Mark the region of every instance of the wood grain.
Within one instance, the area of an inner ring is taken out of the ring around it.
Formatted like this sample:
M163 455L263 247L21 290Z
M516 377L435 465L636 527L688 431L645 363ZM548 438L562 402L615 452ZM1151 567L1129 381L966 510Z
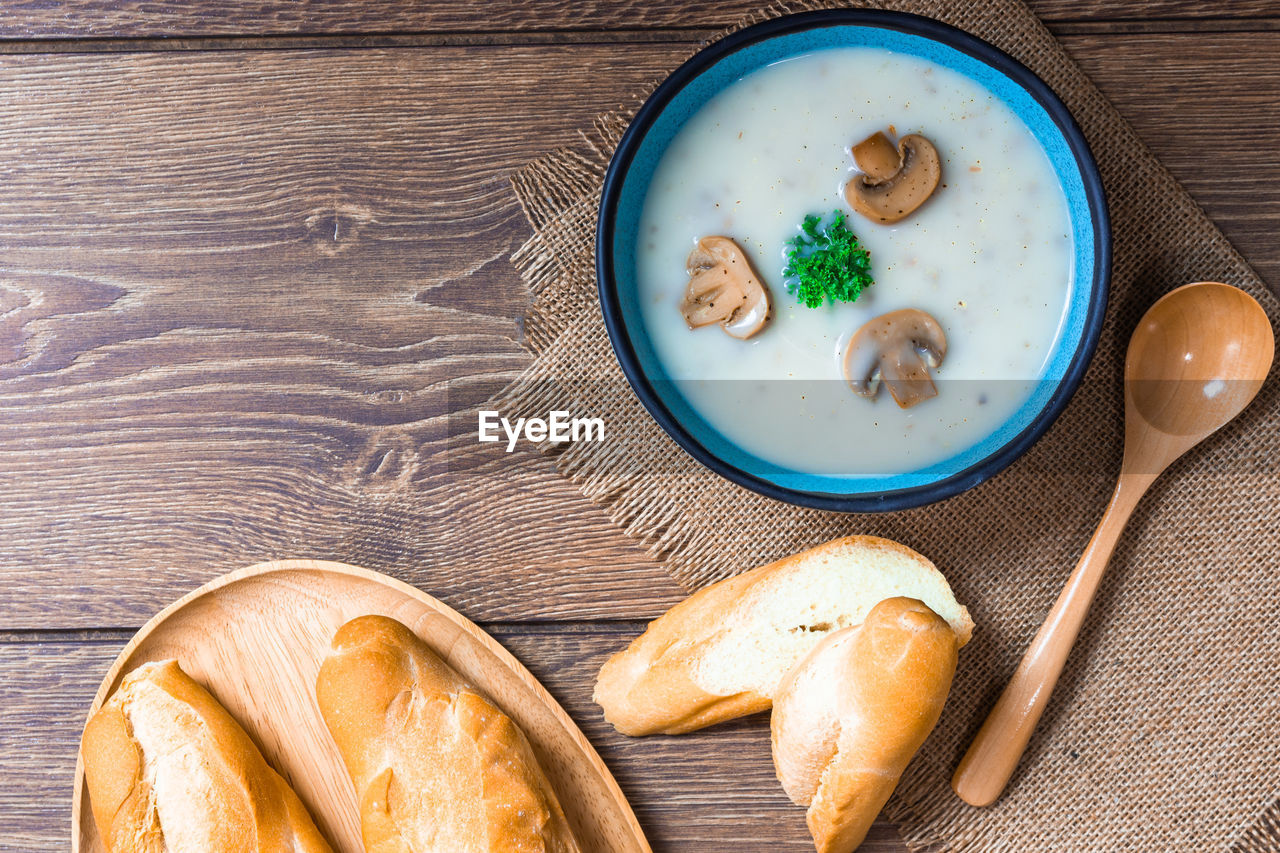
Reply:
M224 5L189 0L11 0L0 11L0 38L19 39L274 35L353 34L516 31L527 32L673 28L720 29L761 7L759 0L730 0L709 4L695 4L673 0L653 0L641 3L614 3L607 0L541 0L534 6L514 0L500 0L479 6L460 0L435 0L429 4L412 0L306 0L255 0ZM1278 16L1275 0L1234 0L1229 4L1210 4L1185 0L1135 0L1119 3L1102 0L1030 0L1029 6L1048 23L1102 20L1250 19Z
M678 599L681 592L540 458L469 442L470 421L448 413L475 405L527 363L517 323L527 296L505 257L526 232L504 176L536 153L569 141L578 127L678 61L685 46L636 45L621 69L610 46L0 57L0 162L8 163L0 195L0 430L0 576L7 585L11 627L137 625L169 601L217 574L264 559L299 555L350 560L399 576L481 618L652 618ZM1268 279L1280 282L1280 250L1270 238L1280 224L1280 164L1265 154L1264 102L1280 85L1280 66L1249 57L1280 51L1280 33L1073 38L1068 45ZM1228 157L1205 158L1225 137L1251 141ZM53 594L61 605L51 616L44 597ZM546 91L530 109L526 92Z
M1280 254L1274 236L1280 228L1280 165L1275 157L1261 153L1275 145L1276 123L1267 119L1280 87L1280 65L1262 58L1280 49L1280 32L1107 37L1082 36L1063 39L1068 51L1136 130L1145 143L1203 207L1273 290L1280 286ZM1211 166L1205 156L1217 139L1242 154L1233 165Z
M450 412L482 401L527 363L518 323L528 297L506 258L524 228L504 175L540 151L568 141L580 125L677 59L681 48L653 49L621 74L605 74L611 59L605 50L471 50L213 55L0 60L0 150L11 164L0 192L0 295L9 310L0 321L0 459L9 487L0 493L0 525L26 531L0 547L0 572L14 591L11 626L46 625L47 608L30 594L53 587L76 626L137 624L177 594L227 570L273 556L339 556L394 572L486 618L655 614L678 599L679 590L537 457L454 440ZM603 566L635 574L649 604L618 606ZM535 119L513 129L528 88L549 90ZM563 91L558 82L570 61L601 82Z

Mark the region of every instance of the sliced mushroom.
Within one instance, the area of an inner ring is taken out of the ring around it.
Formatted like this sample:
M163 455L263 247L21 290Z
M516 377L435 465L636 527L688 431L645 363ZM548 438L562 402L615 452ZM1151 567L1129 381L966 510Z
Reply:
M857 167L869 178L874 181L884 181L890 179L901 170L904 156L883 132L876 133L854 146L852 152Z
M946 336L939 323L929 314L917 309L903 309L879 316L866 323L853 335L845 354L843 366L845 377L855 393L874 400L882 380L899 407L908 408L938 394L928 368L940 366L947 353Z
M687 261L687 269L690 279L680 308L690 328L695 329L718 322L727 334L742 339L747 339L761 330L769 320L771 304L768 289L753 271L744 252L732 239L722 236L701 237Z
M940 157L930 140L916 133L901 137L895 151L887 136L878 132L852 148L855 160L862 173L850 180L845 188L846 199L855 210L872 221L887 224L896 222L911 214L931 196L940 181L941 173Z

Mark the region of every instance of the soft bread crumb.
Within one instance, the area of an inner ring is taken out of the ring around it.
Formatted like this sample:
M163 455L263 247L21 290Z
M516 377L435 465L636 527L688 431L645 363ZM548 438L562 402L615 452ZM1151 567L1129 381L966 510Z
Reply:
M781 682L775 702L775 718L785 713L793 729L810 733L810 739L787 744L784 749L780 742L781 731L774 725L771 734L776 773L792 803L808 808L818 788L821 776L836 753L841 728L838 709L844 689L843 673L847 667L842 650L849 644L853 629L842 629L826 636ZM803 697L802 702L789 697Z
M121 707L142 752L144 781L157 826L146 827L145 833L153 838L159 834L166 853L206 853L220 845L218 828L236 820L222 792L225 786L235 782L223 765L208 760L207 756L217 752L207 725L188 705L172 696L147 676L164 664L148 663L132 672L121 689ZM210 820L190 820L193 814L209 814Z
M711 693L726 696L746 691L771 696L783 676L826 634L862 623L872 607L885 598L906 597L922 601L949 623L963 646L973 630L966 610L956 602L946 581L929 561L907 548L885 540L858 537L850 541L838 541L808 554L799 555L796 563L753 584L724 616L720 630L702 647L693 678L699 687Z

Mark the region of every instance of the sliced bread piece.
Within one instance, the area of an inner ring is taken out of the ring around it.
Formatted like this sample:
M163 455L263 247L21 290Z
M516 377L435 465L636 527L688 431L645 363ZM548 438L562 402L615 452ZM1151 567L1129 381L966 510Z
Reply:
M807 821L818 853L851 853L862 841L910 761L936 725L948 694L957 664L957 638L947 623L916 599L894 598L877 603L862 625L830 633L784 679L775 696L771 722L773 755L777 774L792 802L807 808Z
M683 733L769 708L780 681L829 632L861 624L870 610L885 598L908 597L922 601L950 625L961 646L969 640L974 626L966 609L956 601L946 580L930 561L902 544L875 537L856 536L838 539L734 577L697 592L658 619L625 650L613 656L601 669L594 696L609 721L623 734Z
M252 739L217 699L182 670L175 659L144 664L126 675L117 689L87 723L80 748L92 812L105 849L113 853L333 853L293 789L267 762Z

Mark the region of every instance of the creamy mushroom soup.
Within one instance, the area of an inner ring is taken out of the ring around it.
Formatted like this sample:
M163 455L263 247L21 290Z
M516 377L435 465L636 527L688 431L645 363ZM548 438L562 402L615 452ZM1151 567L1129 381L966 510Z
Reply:
M1025 125L1004 103L971 79L921 58L863 47L824 49L761 69L727 87L690 118L665 151L646 194L637 247L637 280L645 327L663 367L692 407L727 439L768 462L804 473L850 476L907 473L940 462L989 436L1029 398L1059 335L1071 285L1073 252L1066 201L1046 155ZM873 318L901 309L920 309L938 320L947 338L946 360L932 371L938 395L903 410L882 390L874 400L854 394L841 371L851 335ZM844 187L856 173L850 147L884 129L900 135L920 133L935 145L942 164L941 184L919 209L892 225L875 223L852 211L845 199ZM774 318L748 341L733 337L715 324L691 330L680 310L690 278L685 264L700 238L726 236L740 245L771 294ZM807 213L829 214L838 208L870 254L875 282L854 302L807 308L785 290L785 245Z

